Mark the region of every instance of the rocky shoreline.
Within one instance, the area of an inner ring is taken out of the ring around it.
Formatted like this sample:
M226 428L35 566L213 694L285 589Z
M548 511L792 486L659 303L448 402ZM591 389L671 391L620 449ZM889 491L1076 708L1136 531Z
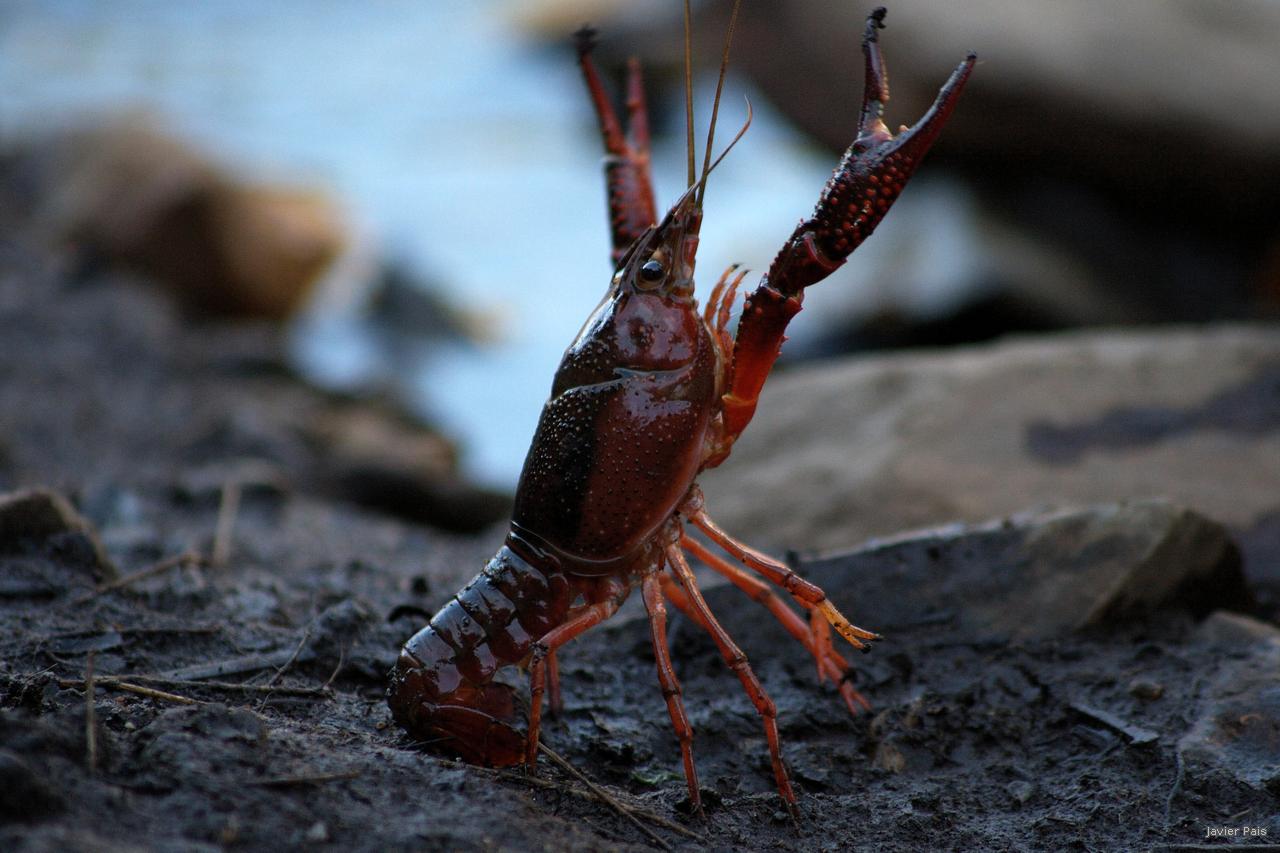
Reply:
M855 619L889 638L854 664L874 712L851 719L830 686L817 687L808 655L734 588L712 587L707 600L742 644L778 705L785 754L802 794L798 826L779 807L757 718L710 642L689 624L672 619L672 655L685 689L710 814L705 824L683 813L684 782L636 603L565 651L565 711L544 736L574 767L615 793L665 845L688 849L1166 849L1201 843L1222 827L1280 834L1280 710L1273 681L1280 655L1280 537L1276 537L1280 332L1265 326L1067 335L942 354L855 359L778 376L733 460L707 482L709 505L723 524L762 545L808 549L794 558ZM553 765L533 776L471 768L421 752L391 724L382 691L398 645L483 563L501 538L501 505L452 478L447 445L377 408L315 392L288 374L267 327L192 322L144 282L108 273L72 280L58 259L13 238L0 241L0 541L0 842L4 850L403 849L642 849L657 843ZM382 493L369 469L432 474L444 515L386 514L339 484ZM418 450L374 465L352 448L397 444L353 441L362 425Z

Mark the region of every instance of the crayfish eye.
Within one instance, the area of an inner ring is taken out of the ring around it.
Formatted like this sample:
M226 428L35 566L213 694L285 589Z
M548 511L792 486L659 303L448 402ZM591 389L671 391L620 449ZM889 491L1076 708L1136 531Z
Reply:
M640 267L639 273L642 280L649 283L655 283L661 280L665 274L665 268L661 261L651 258Z

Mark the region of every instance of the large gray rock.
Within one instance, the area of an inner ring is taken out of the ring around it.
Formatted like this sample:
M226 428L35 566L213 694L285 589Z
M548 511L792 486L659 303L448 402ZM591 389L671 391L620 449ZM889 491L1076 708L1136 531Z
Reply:
M973 522L1030 509L1160 497L1196 509L1241 531L1280 515L1280 328L1220 325L1203 329L1079 333L936 353L853 358L774 376L765 388L757 416L725 465L702 478L710 513L728 529L758 544L806 549L851 546L869 537L957 521ZM1259 548L1256 559L1280 560Z
M1223 527L1185 508L1154 501L1023 515L975 526L955 525L874 541L855 551L803 562L800 573L819 585L857 621L891 636L908 626L929 623L937 637L958 636L1022 640L1060 636L1073 631L1116 624L1160 608L1179 607L1201 615L1216 607L1240 609L1250 605L1237 551Z

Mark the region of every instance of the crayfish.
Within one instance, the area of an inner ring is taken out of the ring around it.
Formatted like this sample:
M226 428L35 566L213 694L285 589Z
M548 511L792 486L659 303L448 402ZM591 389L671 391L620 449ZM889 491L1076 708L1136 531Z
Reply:
M831 678L851 712L870 707L848 680L849 665L834 646L832 630L860 650L878 636L850 623L821 590L785 565L735 540L710 519L695 481L701 471L721 464L754 414L761 389L780 351L787 323L800 311L804 289L833 273L880 222L945 124L976 61L972 53L955 69L924 118L894 136L881 119L889 88L877 36L886 12L879 8L869 15L862 44L867 74L857 132L810 216L800 222L742 308L735 335L730 330L731 307L746 273L731 268L721 276L701 314L694 296L694 272L715 120L714 107L701 178L695 181L691 119L689 123L689 187L659 222L649 176L649 133L639 65L629 64L625 133L592 60L590 31L579 33L578 55L603 136L614 271L605 296L562 357L523 468L506 542L481 572L405 644L392 675L388 701L397 723L435 748L485 766L535 765L544 692L558 705L558 649L612 616L637 585L647 611L658 678L679 743L692 808L702 811L691 731L666 641L667 602L708 633L761 716L778 792L793 811L797 800L781 755L775 707L747 660L707 606L686 556L687 552L761 603L814 657L820 678ZM494 679L499 668L527 666L530 684L527 714L518 713L515 689ZM686 534L686 524L697 528L728 557ZM805 616L785 603L771 584L786 592Z

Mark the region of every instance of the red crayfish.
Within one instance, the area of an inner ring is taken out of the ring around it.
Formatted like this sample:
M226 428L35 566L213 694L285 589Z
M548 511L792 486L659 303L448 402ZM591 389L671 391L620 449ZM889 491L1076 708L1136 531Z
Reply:
M719 279L702 314L694 297L694 270L708 165L695 182L691 145L689 188L658 222L650 183L647 118L638 64L631 62L627 90L628 133L624 133L590 57L590 31L578 37L580 62L598 117L607 155L605 164L615 269L606 294L561 361L521 474L507 541L482 571L405 644L392 674L388 700L395 720L411 733L471 763L489 766L535 764L544 691L558 704L557 651L567 642L612 616L637 584L647 609L659 681L679 743L692 807L702 810L688 722L667 646L665 601L709 633L762 719L778 790L792 809L796 800L780 751L775 707L743 654L707 606L685 555L686 551L765 606L815 658L820 679L831 678L851 712L868 705L846 678L849 667L833 645L831 628L859 650L878 636L851 624L820 589L777 561L734 540L710 519L695 481L700 471L722 464L755 411L759 393L780 349L788 321L801 309L803 290L836 270L879 223L940 131L976 61L971 53L953 73L924 118L895 137L881 120L889 89L877 37L886 11L870 14L862 43L867 74L856 138L828 182L812 215L801 221L743 307L735 336L729 331L731 306L745 273L731 268ZM493 678L500 667L527 666L531 677L527 721L521 730L515 689ZM727 559L684 532L690 523L732 559ZM769 583L782 587L807 615L805 619L775 594Z

